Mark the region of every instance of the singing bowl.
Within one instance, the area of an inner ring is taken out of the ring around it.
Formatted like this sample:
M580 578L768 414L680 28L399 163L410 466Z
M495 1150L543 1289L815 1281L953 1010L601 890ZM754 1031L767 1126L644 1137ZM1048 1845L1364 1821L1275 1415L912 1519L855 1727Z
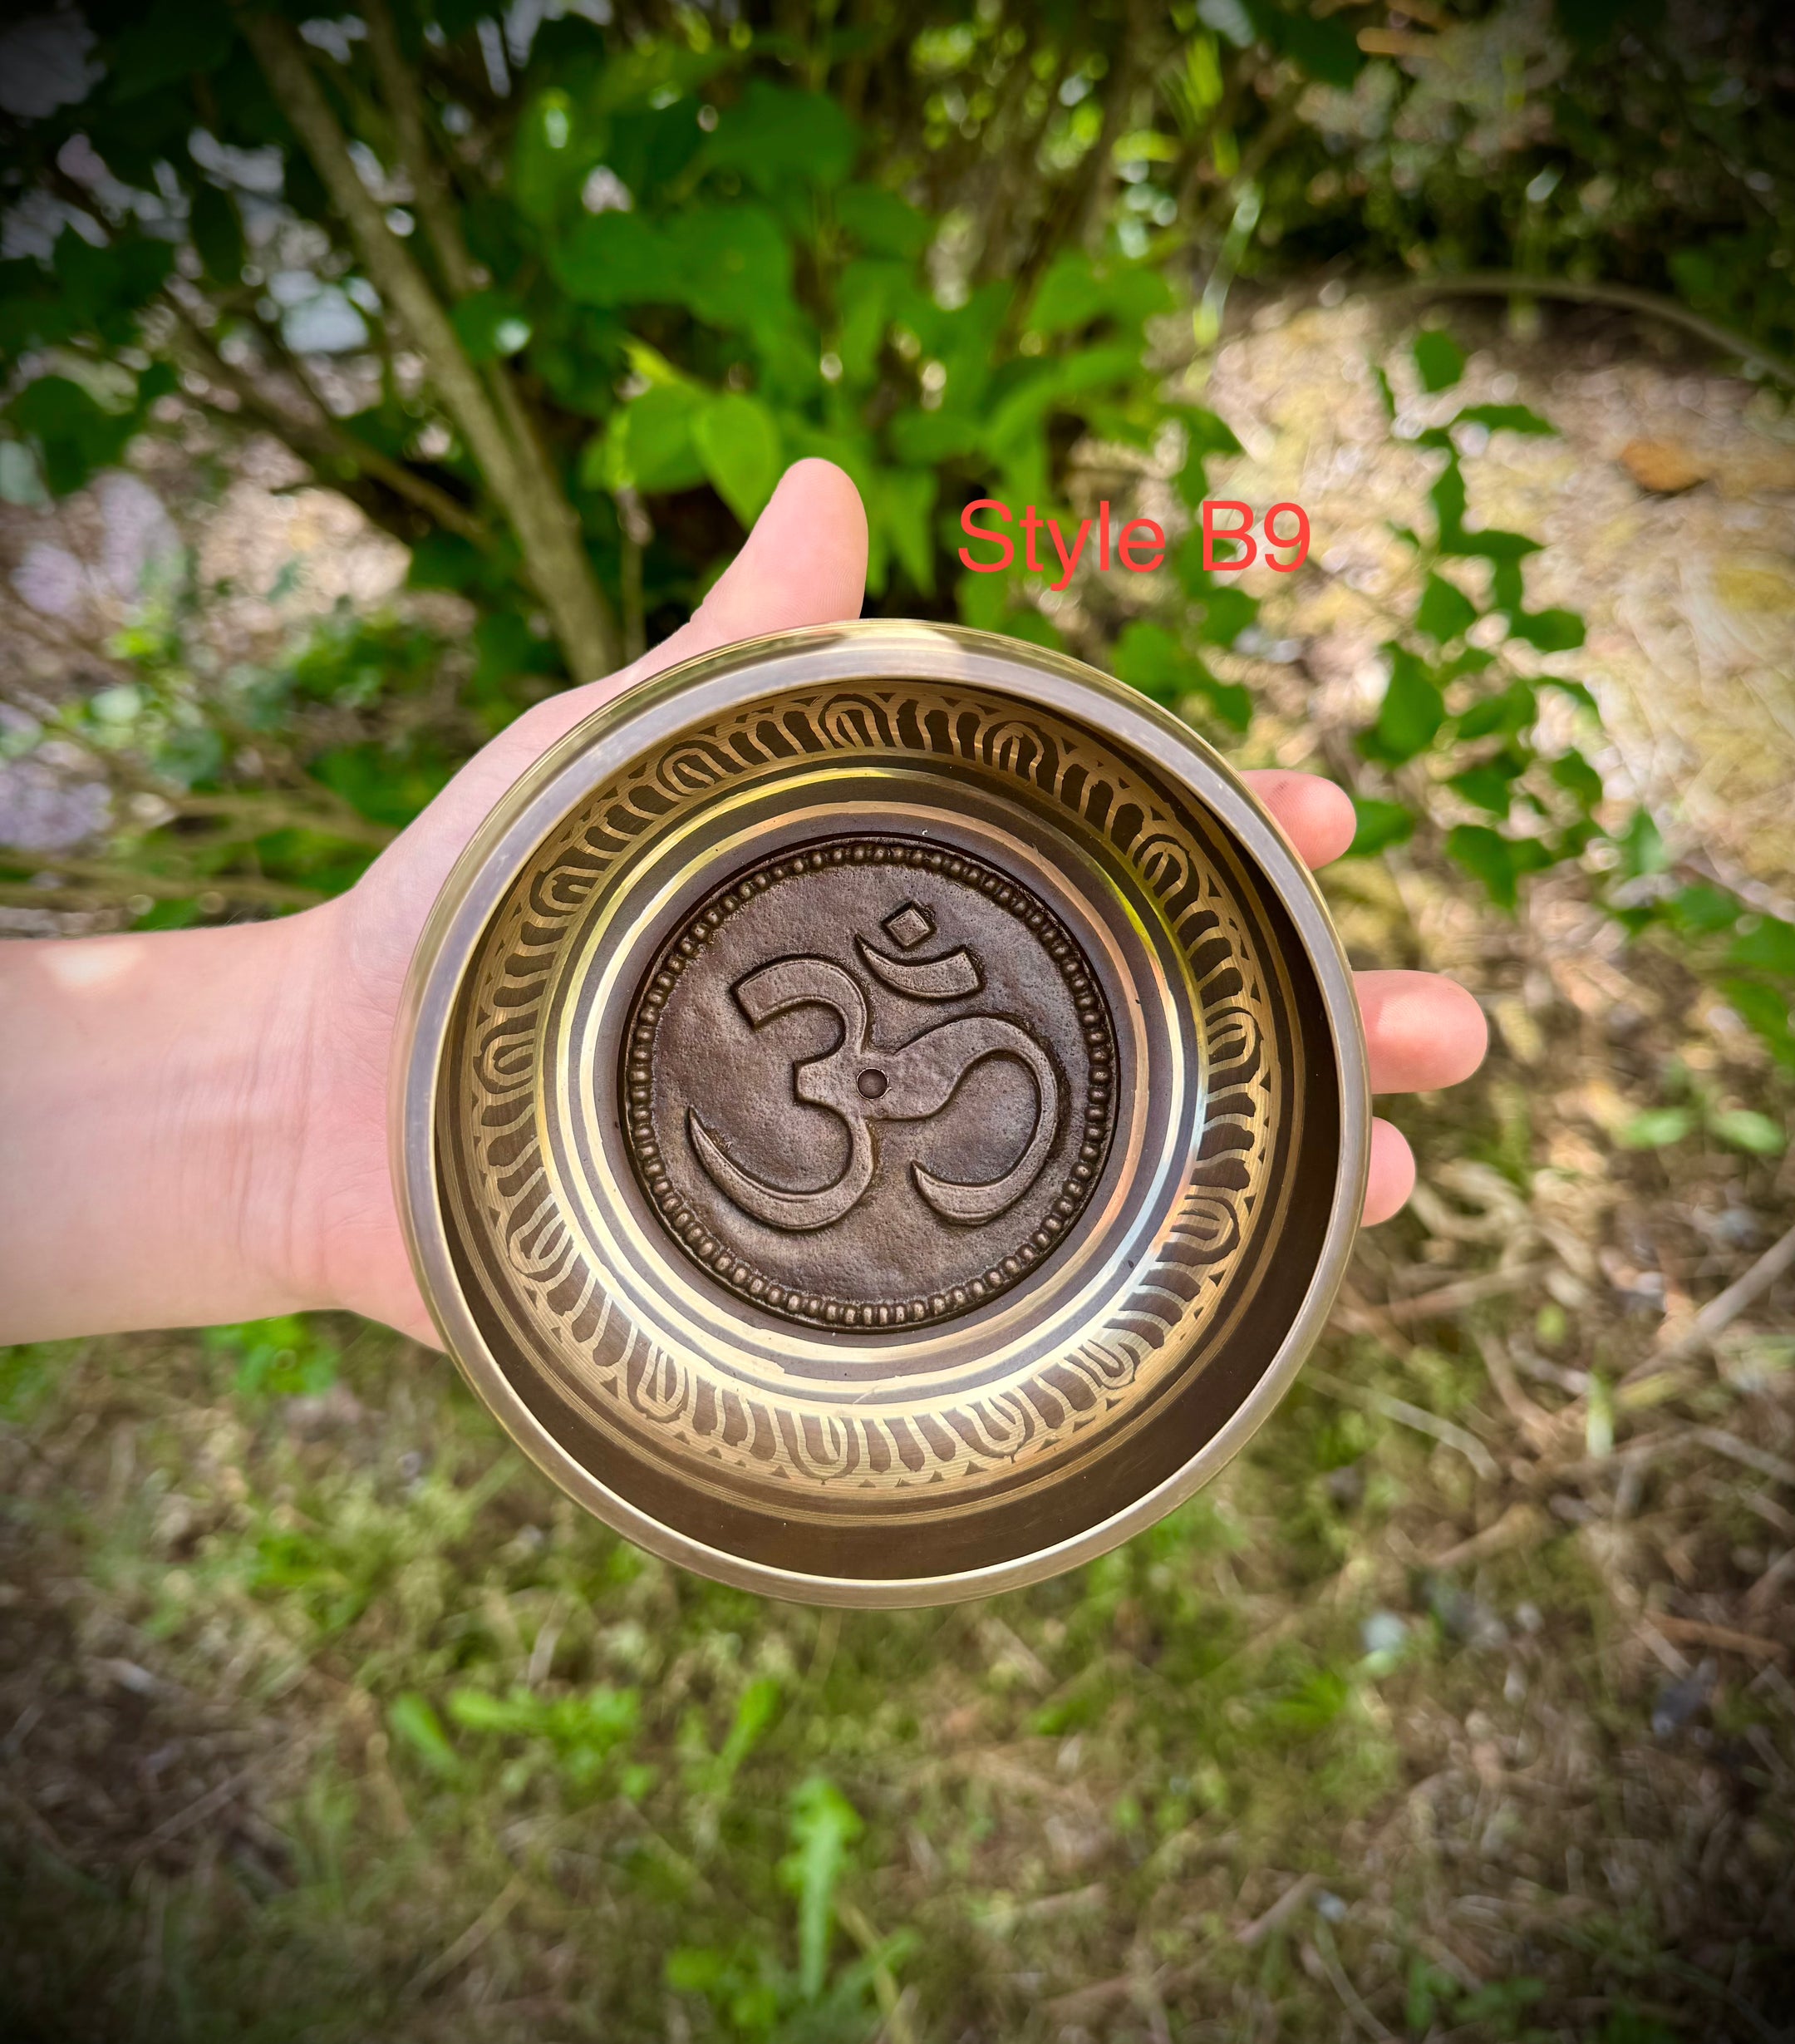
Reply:
M1212 749L1166 712L1084 664L1001 637L932 624L861 622L747 642L665 672L592 715L514 786L467 848L429 918L408 981L394 1081L393 1167L416 1274L446 1347L513 1438L562 1489L643 1548L733 1585L804 1601L883 1607L944 1602L1026 1584L1093 1557L1154 1521L1216 1473L1274 1408L1326 1318L1362 1207L1370 1119L1363 1041L1350 972L1311 878L1268 814Z

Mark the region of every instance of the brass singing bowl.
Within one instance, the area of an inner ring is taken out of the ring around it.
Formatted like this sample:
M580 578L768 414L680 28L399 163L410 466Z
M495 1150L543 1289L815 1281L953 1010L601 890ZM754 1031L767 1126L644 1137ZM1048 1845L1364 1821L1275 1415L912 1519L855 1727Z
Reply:
M411 968L394 1076L393 1168L417 1277L447 1347L514 1440L566 1492L645 1549L738 1587L813 1602L883 1607L943 1602L1020 1586L1094 1557L1152 1523L1215 1474L1271 1412L1325 1321L1362 1207L1370 1122L1364 1042L1350 973L1318 891L1278 826L1213 751L1171 716L1088 666L1004 638L942 626L864 621L750 641L666 671L591 716L513 786L469 845L433 909Z

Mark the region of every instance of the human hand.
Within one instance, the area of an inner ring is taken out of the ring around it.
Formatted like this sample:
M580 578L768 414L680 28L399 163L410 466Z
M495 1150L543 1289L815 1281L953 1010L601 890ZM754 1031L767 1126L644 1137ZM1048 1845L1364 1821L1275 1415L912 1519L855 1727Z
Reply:
M633 684L672 664L745 638L859 616L866 557L865 516L852 482L830 463L809 460L789 470L740 553L690 623L630 667L536 705L484 747L342 898L281 922L202 932L0 947L0 1022L15 1022L18 1045L0 1065L0 1129L11 1153L0 1174L0 1339L247 1318L301 1308L347 1307L432 1343L435 1335L410 1268L388 1169L386 1112L391 1050L407 968L430 907L466 843L504 792L556 739ZM1481 1011L1467 992L1434 974L1375 971L1358 975L1375 1091L1437 1088L1467 1076L1481 1061L1487 1037ZM1306 861L1317 867L1345 851L1355 830L1351 803L1338 787L1312 776L1273 771L1246 776ZM1374 1124L1365 1220L1386 1219L1409 1197L1415 1165L1401 1134L1381 1119Z

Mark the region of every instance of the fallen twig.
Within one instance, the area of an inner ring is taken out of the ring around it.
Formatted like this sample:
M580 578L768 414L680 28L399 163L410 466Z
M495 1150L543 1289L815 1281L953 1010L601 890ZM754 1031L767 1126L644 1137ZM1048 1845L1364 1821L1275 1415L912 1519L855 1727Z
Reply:
M1737 1652L1758 1660L1781 1660L1787 1657L1788 1650L1781 1642L1724 1625L1660 1613L1654 1613L1652 1622L1660 1633L1670 1639Z
M1499 1475L1498 1465L1487 1448L1466 1430L1407 1401L1376 1391L1354 1386L1311 1365L1305 1372L1307 1381L1330 1396L1420 1431L1463 1455L1482 1476L1493 1480Z
M415 1975L404 1991L406 1999L416 1997L470 1958L504 1921L522 1896L527 1884L524 1875L514 1874L493 1901L447 1948Z
M1684 1332L1655 1349L1621 1381L1625 1383L1704 1348L1795 1263L1795 1228L1791 1228L1737 1280L1704 1306Z
M1250 1950L1294 1916L1320 1884L1319 1876L1312 1872L1300 1876L1283 1894L1264 1912L1237 1933L1236 1942Z
M1468 1305L1520 1288L1540 1276L1543 1265L1530 1263L1512 1268L1482 1273L1410 1298L1390 1301L1384 1309L1393 1321L1401 1322L1429 1317L1449 1315Z

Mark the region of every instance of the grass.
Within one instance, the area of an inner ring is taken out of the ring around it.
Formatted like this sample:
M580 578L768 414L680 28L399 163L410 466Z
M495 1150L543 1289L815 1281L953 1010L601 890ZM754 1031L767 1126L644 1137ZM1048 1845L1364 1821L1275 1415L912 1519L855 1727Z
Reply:
M1478 917L1419 865L1347 869L1335 904L1355 949L1452 965L1502 1018L1502 1042L1474 1086L1403 1111L1428 1176L1416 1212L1363 1241L1335 1326L1291 1398L1222 1480L1123 1550L1032 1592L940 1613L822 1613L716 1588L641 1554L559 1498L504 1442L444 1362L377 1328L329 1318L0 1352L0 2034L22 2040L353 2041L777 2040L784 2044L1384 2038L1626 2044L1778 2037L1795 2017L1795 1349L1776 1293L1704 1352L1655 1370L1657 1328L1729 1284L1788 1224L1795 1178L1762 1128L1743 1146L1694 1116L1640 1127L1698 1075L1705 1096L1772 1108L1778 1090L1743 1033L1718 1032L1709 997L1665 957L1632 955L1625 1035L1586 988L1591 925L1566 893L1520 925Z

